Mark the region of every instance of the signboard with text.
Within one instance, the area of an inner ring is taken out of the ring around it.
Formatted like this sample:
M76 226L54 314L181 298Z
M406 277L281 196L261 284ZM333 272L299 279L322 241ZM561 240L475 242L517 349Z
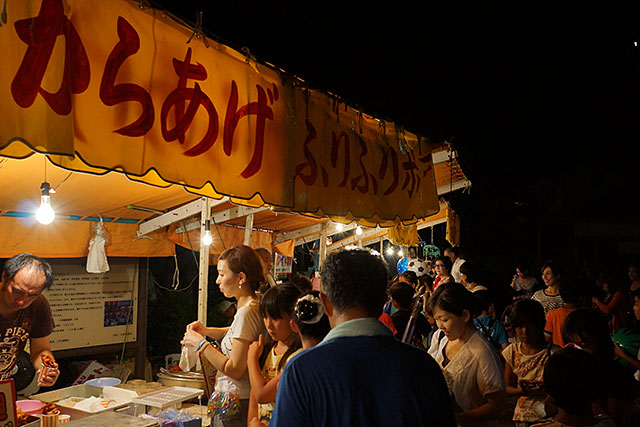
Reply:
M248 203L266 204L314 216L336 216L361 219L360 224L410 222L436 213L439 208L429 141L390 122L367 115L332 95L304 87L304 82L217 42L193 37L193 31L160 11L140 5L146 2L123 0L38 0L6 2L9 23L0 27L0 42L4 48L0 71L0 115L4 118L0 131L0 156L24 158L36 150L49 154L50 161L63 168L93 173L118 170L154 185L177 183L200 195L218 198L223 194Z
M276 253L276 257L275 268L276 274L291 274L292 270L293 258L289 257Z
M51 336L51 350L61 350L134 341L136 341L138 289L138 265L136 259L128 260L115 259L110 261L110 272L97 274L87 273L85 265L71 264L56 260L52 261L55 279L53 285L44 292L51 306L55 323L55 328Z

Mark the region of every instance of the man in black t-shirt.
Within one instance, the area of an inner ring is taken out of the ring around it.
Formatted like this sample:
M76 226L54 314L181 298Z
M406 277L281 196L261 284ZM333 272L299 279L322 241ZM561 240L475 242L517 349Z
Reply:
M5 263L2 273L0 285L0 379L5 379L11 376L18 357L29 339L31 358L35 369L41 371L43 367L43 358L51 365L56 364L50 350L50 336L54 327L54 323L50 306L46 298L41 292L50 287L53 281L53 275L51 267L47 262L34 255L23 253L13 257ZM39 376L38 386L50 386L54 384L60 374L57 368L51 366L44 375Z

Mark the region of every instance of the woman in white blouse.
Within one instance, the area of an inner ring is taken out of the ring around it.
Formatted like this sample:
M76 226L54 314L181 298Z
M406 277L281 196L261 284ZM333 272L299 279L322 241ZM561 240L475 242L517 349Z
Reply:
M484 425L499 416L505 397L505 387L503 369L499 356L491 345L474 326L473 319L477 304L474 296L461 284L453 283L437 288L428 301L427 309L433 316L439 329L434 335L428 353L440 364L454 401L455 420L461 425Z

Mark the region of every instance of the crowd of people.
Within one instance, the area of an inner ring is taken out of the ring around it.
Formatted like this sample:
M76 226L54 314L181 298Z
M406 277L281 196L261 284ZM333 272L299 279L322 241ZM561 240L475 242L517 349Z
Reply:
M421 276L406 270L391 278L383 258L363 249L345 250L329 254L321 269L321 292L311 290L310 280L298 280L276 285L267 283L265 265L257 253L245 245L226 250L219 258L217 283L225 297L237 300L237 310L229 327L207 327L198 322L189 324L182 343L205 356L218 370L216 392L232 390L241 412L231 417L219 416L213 421L225 426L373 426L458 425L539 426L633 426L640 421L640 268L630 264L626 282L615 271L603 270L591 283L564 270L556 261L542 263L538 275L520 263L510 284L498 290L483 278L478 263L466 259L459 248L449 248ZM508 305L497 296L510 289ZM219 348L206 339L220 340Z

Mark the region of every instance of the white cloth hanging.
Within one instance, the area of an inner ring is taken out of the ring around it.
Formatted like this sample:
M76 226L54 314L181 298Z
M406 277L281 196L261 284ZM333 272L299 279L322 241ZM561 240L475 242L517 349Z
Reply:
M101 216L99 221L94 227L95 234L89 244L89 252L87 258L87 272L92 273L104 273L110 270L105 250L105 246L107 242L107 233Z

